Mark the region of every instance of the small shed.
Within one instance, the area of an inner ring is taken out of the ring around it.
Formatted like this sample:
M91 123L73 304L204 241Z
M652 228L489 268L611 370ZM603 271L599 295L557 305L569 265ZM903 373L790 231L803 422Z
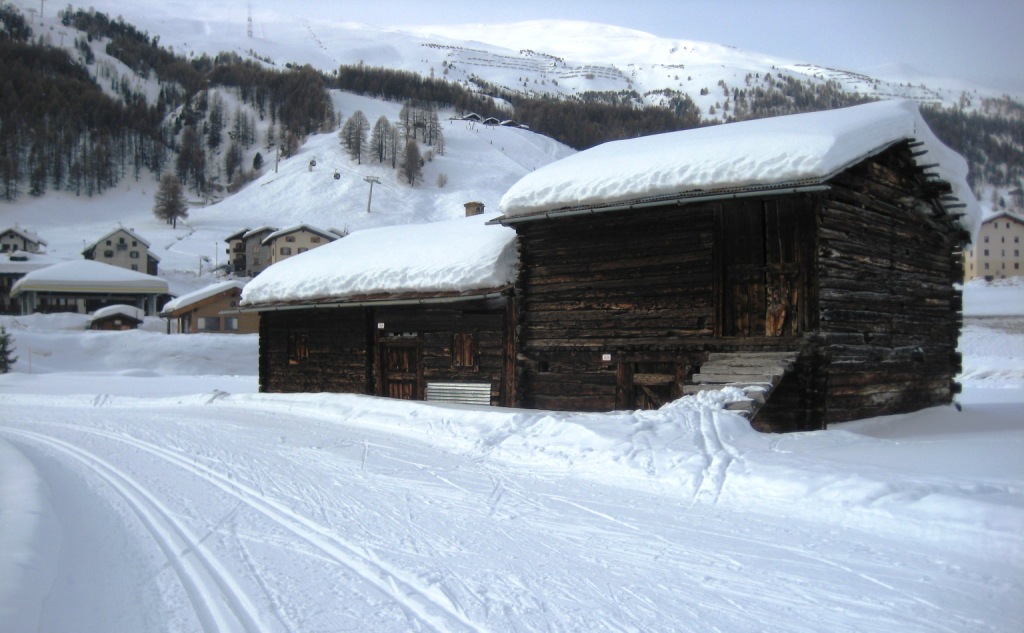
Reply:
M486 224L493 214L428 224L387 227L357 231L339 240L273 265L245 286L241 311L260 314L260 390L266 392L344 392L420 400L436 400L488 404L508 404L514 399L511 368L514 359L511 286L515 271L515 232Z
M120 331L136 329L144 322L144 315L141 309L132 306L116 304L97 310L93 315L88 324L90 330L115 331Z
M953 401L960 364L957 344L961 321L962 252L977 222L979 208L966 182L966 162L935 139L912 102L880 102L846 109L736 123L604 144L536 170L514 185L501 200L499 222L518 233L521 271L516 286L519 331L516 372L519 406L565 410L650 409L687 393L730 385L743 389L748 399L741 405L758 430L775 431L814 429L833 422L911 411Z
M239 313L238 309L244 281L229 280L212 284L174 299L165 304L159 316L168 320L168 333L215 333L248 334L257 333L259 326L259 315L251 313Z

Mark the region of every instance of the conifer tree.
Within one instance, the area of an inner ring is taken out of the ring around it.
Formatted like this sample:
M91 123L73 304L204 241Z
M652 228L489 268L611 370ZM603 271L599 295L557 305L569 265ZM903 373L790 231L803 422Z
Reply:
M178 218L188 218L188 209L181 182L173 173L165 173L161 178L155 197L153 212L155 216L167 222L175 228Z
M13 354L15 350L13 346L13 339L4 326L0 324L0 374L4 374L10 372L17 359Z
M417 182L422 180L422 158L417 143L413 140L409 140L406 144L402 157L400 168L400 173L402 177L409 185L414 186Z

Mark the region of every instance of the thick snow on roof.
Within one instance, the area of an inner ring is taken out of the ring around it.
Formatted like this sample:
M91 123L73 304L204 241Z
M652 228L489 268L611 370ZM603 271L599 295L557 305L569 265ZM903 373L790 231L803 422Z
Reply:
M319 235L333 241L339 237L335 233L306 224L298 224L293 226L288 227L272 232L263 239L262 243L267 244L280 237L293 233L301 231L305 231Z
M194 304L222 293L233 288L241 289L245 286L245 282L238 280L230 280L213 284L181 296L168 302L161 311L161 314L169 313Z
M954 194L967 205L964 226L974 231L980 218L980 208L966 182L967 162L937 139L921 117L915 103L908 101L883 101L842 109L741 122L606 143L548 165L524 177L505 192L498 209L508 218L561 209L593 205L607 205L656 196L804 182L821 182L898 141L912 139L923 142L927 153L917 158L920 164L939 164L932 169L953 186Z
M30 242L34 242L42 246L47 246L47 242L33 232L15 225L0 232L0 236L9 233L16 235Z
M353 232L349 236L272 265L246 285L243 291L243 305L301 301L318 301L382 294L447 292L491 289L507 285L514 280L516 261L515 232L510 229L485 224L496 214L484 214L465 218L433 223L384 227Z
M12 289L12 297L15 293L30 291L102 292L113 290L168 294L168 285L166 281L158 277L95 261L85 259L64 262L31 272L17 282Z
M115 304L96 310L92 316L91 321L96 321L110 316L121 315L135 319L139 321L143 321L145 317L144 311L136 307L122 304Z

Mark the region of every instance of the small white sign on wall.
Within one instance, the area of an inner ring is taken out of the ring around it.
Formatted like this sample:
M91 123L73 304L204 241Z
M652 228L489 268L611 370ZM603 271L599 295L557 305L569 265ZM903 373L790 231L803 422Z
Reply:
M610 353L602 353L602 361L605 362L611 362L612 358L612 354Z

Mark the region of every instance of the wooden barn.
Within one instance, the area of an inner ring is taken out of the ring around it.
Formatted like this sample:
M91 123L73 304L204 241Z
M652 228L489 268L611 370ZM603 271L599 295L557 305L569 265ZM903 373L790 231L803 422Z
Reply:
M748 394L743 406L756 429L768 431L816 429L833 422L911 411L953 401L960 364L957 345L961 322L962 253L979 212L965 179L966 162L935 139L911 102L881 102L846 109L738 123L608 143L536 170L512 187L501 200L499 223L517 232L521 268L515 287L518 356L513 404L530 408L591 411L655 407L688 393L732 384Z
M388 227L354 232L345 238L274 264L245 286L240 310L260 313L260 390L266 392L337 392L377 395L397 398L508 406L512 401L513 328L507 319L515 313L511 292L515 268L515 232L486 224L493 214L422 225Z

